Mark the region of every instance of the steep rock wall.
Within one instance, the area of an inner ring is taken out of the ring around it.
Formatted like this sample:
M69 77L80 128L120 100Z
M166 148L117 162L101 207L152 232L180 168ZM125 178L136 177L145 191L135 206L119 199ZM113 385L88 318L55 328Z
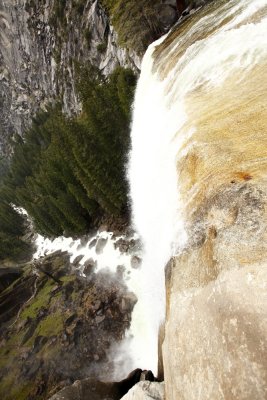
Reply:
M29 124L34 113L55 98L62 98L65 112L69 114L79 111L80 106L74 84L75 62L89 62L95 65L107 76L118 65L139 70L140 59L134 53L121 48L117 44L117 36L98 0L90 0L78 2L73 0L67 0L61 15L56 7L58 0L41 0L35 1L23 0L0 0L0 145L4 153L8 137L15 132L21 134Z
M220 37L214 54L211 47L208 53L216 61L224 50L227 54L232 45L234 50L222 62L222 70L216 66L217 61L210 65L208 80L215 80L207 85L201 74L204 68L202 63L197 73L198 83L186 96L185 105L187 120L177 135L188 132L177 155L177 167L181 212L187 235L186 245L172 260L169 266L167 290L167 317L163 350L166 396L168 400L195 400L199 399L222 400L267 399L267 315L266 311L267 301L267 217L266 212L267 190L266 162L267 158L266 81L267 56L261 44L261 34L256 35L255 30L266 24L266 5L262 2L254 2L254 10L245 7L244 15L235 9L236 14ZM202 27L206 25L205 35L201 36L201 22L197 21L199 29L191 32L192 49L187 49L193 59L200 50L205 53L212 41L215 28L202 48L203 42L209 34L208 13ZM173 56L163 66L161 73L174 66L184 54L184 48L176 46L176 60ZM174 48L175 38L174 32L168 43L158 48L158 55ZM227 34L230 39L227 50L221 46ZM230 75L226 72L231 64L232 68ZM185 27L185 32L190 29L193 25ZM244 51L241 59L238 55ZM193 61L191 71L193 77Z

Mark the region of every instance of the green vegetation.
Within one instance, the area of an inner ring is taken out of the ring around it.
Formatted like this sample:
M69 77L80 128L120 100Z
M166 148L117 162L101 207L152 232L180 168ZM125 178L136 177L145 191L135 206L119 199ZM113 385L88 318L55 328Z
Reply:
M64 20L65 16L65 9L67 1L65 0L55 0L54 2L54 6L53 13L56 18L62 22Z
M50 299L51 295L51 289L53 288L54 282L53 282L49 280L45 285L38 293L34 300L22 311L21 316L20 314L21 319L26 319L29 317L33 319L37 316L39 310L48 306L49 304Z
M17 261L26 258L30 248L29 244L22 239L22 237L25 233L25 218L17 212L14 209L10 204L1 197L1 187L0 190L0 259L12 259Z
M157 6L161 4L161 0L138 0L140 1L130 0L126 1L122 0L101 0L101 2L108 12L111 18L111 21L115 28L119 36L120 44L124 46L135 50L139 53L143 54L149 44L160 36L164 32L162 32L158 18L158 10Z
M84 30L84 37L86 40L86 42L89 49L91 46L92 37L92 33L90 28L88 28Z
M54 3L52 11L50 17L50 24L56 28L57 28L59 23L60 24L62 29L67 27L66 10L69 6L67 3L67 0L55 0ZM79 17L81 17L84 11L84 8L86 4L86 0L74 0L72 4L74 13Z
M46 337L59 335L58 334L63 330L63 317L61 311L58 311L53 314L48 315L47 317L40 322L36 330L35 335L36 336L46 336Z
M130 107L133 97L136 79L131 70L117 68L107 80L93 67L77 68L78 80L77 84L83 105L83 113L77 118L69 119L64 116L59 105L39 113L33 121L32 127L26 133L23 140L18 136L14 145L14 153L10 163L9 172L5 173L4 182L1 191L1 198L5 200L0 206L0 230L11 235L21 235L23 230L23 221L14 223L14 219L22 218L9 206L11 202L25 209L32 218L37 231L48 237L63 235L70 236L83 234L96 225L100 217L107 216L123 216L127 211L127 185L124 171L129 142Z
M26 347L32 347L34 344L35 339L39 336L50 337L59 335L63 330L64 324L63 326L64 320L64 319L61 311L57 311L57 312L50 314L39 322L33 334L25 344Z
M104 53L106 51L107 47L107 42L104 40L103 42L97 45L97 49L100 53Z
M14 375L10 374L6 377L4 377L0 384L0 391L3 393L8 393L6 397L3 398L6 400L22 400L27 399L31 392L32 388L32 383L28 382L24 385L20 385L19 388L15 384L14 386L14 382L17 382L17 375L16 373L12 374Z
M38 292L36 296L33 301L31 301L29 305L27 305L25 309L21 312L20 317L23 320L27 319L28 317L34 319L36 318L39 311L43 308L48 308L52 298L52 304L57 299L60 294L60 292L51 296L51 291L55 286L55 282L50 279L48 279L45 284ZM75 275L68 275L60 278L61 282L66 283L75 281L76 277Z
M23 256L23 254L27 252L28 246L22 239L21 241L21 236L25 234L25 220L23 216L18 213L4 197L2 194L2 188L3 182L6 178L8 174L8 169L9 167L7 159L0 159L0 259L9 258L18 259Z
M32 383L30 382L25 383L18 387L17 388L16 384L14 388L14 380L10 386L12 387L11 392L9 396L6 400L15 400L13 399L20 400L25 400L25 399L29 398L30 395L32 391Z
M83 13L86 2L85 0L76 0L73 5L74 8L79 15L82 15Z

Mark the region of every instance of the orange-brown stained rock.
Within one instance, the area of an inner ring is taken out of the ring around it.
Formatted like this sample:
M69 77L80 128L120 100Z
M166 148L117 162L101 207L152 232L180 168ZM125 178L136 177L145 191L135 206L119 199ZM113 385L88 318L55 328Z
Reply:
M189 237L186 249L172 260L167 289L167 319L163 349L166 396L167 400L256 400L267 399L267 208L267 60L263 60L247 72L235 70L223 84L216 87L203 85L186 96L187 122L176 135L183 135L193 126L195 131L184 143L177 156L177 169L179 189L186 227Z

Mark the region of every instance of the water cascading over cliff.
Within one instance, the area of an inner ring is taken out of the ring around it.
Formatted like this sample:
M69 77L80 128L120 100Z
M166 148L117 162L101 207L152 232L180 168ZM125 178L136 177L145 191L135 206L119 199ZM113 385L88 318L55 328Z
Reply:
M143 278L139 285L139 301L134 311L132 327L136 334L135 343L141 367L156 369L158 328L165 315L165 290L164 267L170 258L167 288L167 311L163 352L167 399L266 399L267 384L267 363L265 354L267 347L267 274L266 217L267 175L266 171L267 149L266 99L267 85L267 0L220 0L211 3L176 27L167 36L150 46L144 58L135 100L129 172L134 223L143 240L144 245Z

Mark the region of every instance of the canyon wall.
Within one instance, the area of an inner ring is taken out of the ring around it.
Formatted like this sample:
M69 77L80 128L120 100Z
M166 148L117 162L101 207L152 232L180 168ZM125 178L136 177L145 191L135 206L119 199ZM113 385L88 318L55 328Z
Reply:
M133 52L119 47L117 43L117 36L104 10L98 1L88 0L79 2L72 0L61 2L54 0L23 1L17 0L0 0L0 146L3 153L8 152L6 139L16 132L21 134L28 125L38 109L43 108L55 98L63 102L64 111L70 115L79 111L80 106L75 87L75 64L88 62L96 66L106 75L113 71L116 66L130 67L137 72L140 65L140 58ZM64 4L60 9L60 4Z
M168 267L167 300L167 317L163 350L166 396L168 400L195 400L200 399L223 400L267 399L267 262L267 217L266 213L267 189L266 165L267 161L266 79L267 55L262 42L262 35L267 23L265 2L255 1L250 4L244 1L243 10L238 8L238 2L220 2L206 10L202 20L189 21L180 28L180 39L175 30L153 53L156 60L154 69L160 76L173 75L168 87L173 102L179 95L177 76L186 72L194 82L185 89L182 103L187 117L181 128L175 133L183 139L176 158L177 181L179 196L180 214L187 237L186 243L178 248ZM169 60L157 68L164 53L169 55ZM178 79L180 86L189 83L185 80ZM189 42L183 42L190 32ZM188 64L184 67L186 56Z

